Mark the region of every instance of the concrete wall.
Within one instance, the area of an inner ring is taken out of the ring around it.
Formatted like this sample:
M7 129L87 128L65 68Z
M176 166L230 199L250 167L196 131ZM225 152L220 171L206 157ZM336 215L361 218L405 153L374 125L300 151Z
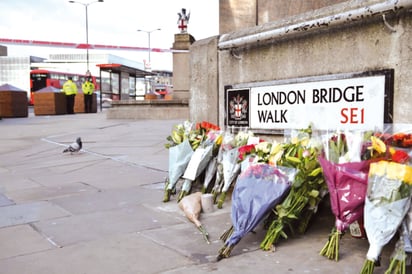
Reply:
M219 33L221 34L236 31L274 21L282 20L291 16L298 15L325 7L333 5L348 1L344 0L274 0L220 0L219 5Z
M217 111L217 105L219 105L220 99L217 92L218 88L218 70L217 47L218 37L210 37L212 38L202 40L193 44L190 49L191 53L190 66L192 71L190 80L191 92L190 107L190 119L192 121L199 121L206 120L214 123L218 123L219 112Z
M211 111L219 115L219 125L224 126L224 89L226 85L287 79L334 74L359 72L386 69L394 69L394 122L401 123L412 123L412 108L410 101L412 82L410 75L412 64L412 13L402 9L397 13L388 13L385 17L390 26L384 23L382 16L373 16L356 20L342 24L338 27L326 27L318 31L303 31L299 34L284 38L261 42L237 48L233 51L229 50L219 50L215 48L217 56L213 57L212 44L261 33L293 24L310 20L334 15L369 4L384 1L350 1L319 9L312 13L306 13L254 27L242 29L220 37L196 42L197 47L193 54L192 60L199 60L206 57L218 61L218 89L214 90L214 84L205 80L200 80L200 76L191 82L191 97L201 97L200 90L208 90L208 109L201 108L202 100L190 104L191 114L196 112L196 121L211 117ZM191 64L192 75L199 75L205 70L205 66L200 66L193 62ZM212 94L218 94L215 99Z
M237 1L229 0L220 0L219 5L219 34L228 33L233 31L251 27L256 26L257 22L256 13L257 1L245 0L235 0Z

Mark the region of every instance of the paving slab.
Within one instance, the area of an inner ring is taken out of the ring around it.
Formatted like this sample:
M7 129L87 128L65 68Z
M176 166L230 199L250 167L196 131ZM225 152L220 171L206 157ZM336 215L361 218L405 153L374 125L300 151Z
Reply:
M0 207L5 206L13 205L16 203L1 193L0 194Z
M7 227L0 229L0 240L1 244L0 253L0 259L11 258L18 256L22 256L57 248L49 242L29 225L16 225L18 226Z
M0 207L0 228L15 225L31 223L49 219L64 217L69 215L69 213L56 205L50 203L46 201L37 201L35 202L26 203Z
M30 188L39 187L40 185L32 180L30 177L25 174L20 173L16 172L8 172L6 173L2 173L1 175L0 186L0 192L4 194L6 194L9 192L27 189Z
M175 269L180 267L194 264L194 262L170 249L166 246L162 246L152 243L152 241L137 233L129 233L129 234L110 236L103 241L98 240L79 243L79 244L37 253L0 260L0 268L4 274L41 273L72 274L76 273L99 274L118 274L141 273L149 274L162 273L169 269Z
M77 243L99 239L104 239L109 236L113 235L122 234L157 228L163 226L170 226L179 222L179 220L169 216L146 208L140 205L106 211L100 211L88 214L76 215L50 220L40 221L33 224L36 229L54 241L57 245L62 246L72 245Z
M137 186L127 188L116 188L103 190L96 192L91 192L83 193L80 195L57 198L52 200L53 203L58 205L74 215L85 214L100 211L106 211L133 206L140 204L151 202L159 202L161 199L161 192L157 192Z
M57 184L50 186L41 186L33 188L28 188L24 190L10 192L9 191L7 195L16 202L23 202L43 200L49 200L58 197L62 197L70 195L74 195L86 192L97 192L97 189L89 185L83 183L75 182L73 183L67 183Z

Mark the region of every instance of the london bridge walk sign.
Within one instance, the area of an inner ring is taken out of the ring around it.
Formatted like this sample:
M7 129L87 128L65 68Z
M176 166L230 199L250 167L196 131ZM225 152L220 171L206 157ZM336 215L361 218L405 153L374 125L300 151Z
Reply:
M333 75L295 79L286 81L277 81L243 84L230 86L226 89L225 108L226 117L225 121L227 126L242 127L259 130L279 130L305 128L311 125L318 130L349 129L374 130L383 128L384 123L392 123L393 102L393 70L382 70L380 71Z

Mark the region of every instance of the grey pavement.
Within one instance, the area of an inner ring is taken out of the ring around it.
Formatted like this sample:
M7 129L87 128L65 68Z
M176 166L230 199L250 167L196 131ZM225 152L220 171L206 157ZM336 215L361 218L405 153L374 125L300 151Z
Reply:
M177 205L175 196L167 203L162 203L164 182L168 172L168 152L163 146L173 126L181 120L115 120L107 119L104 111L99 113L52 116L35 116L31 113L28 118L9 118L0 120L0 274L95 274L142 273L255 273L358 273L362 266L368 246L367 240L356 239L347 234L342 237L339 262L331 261L319 255L334 221L330 211L323 207L306 234L281 241L274 251L261 251L258 246L266 233L261 226L244 237L233 250L230 258L216 262L216 255L223 244L218 238L230 225L230 199L225 203L223 209L216 209L210 213L202 213L201 221L209 233L211 243L207 244L193 224L187 220ZM62 150L79 136L83 138L84 148L79 154L63 154ZM386 266L392 247L384 247L382 264ZM384 273L384 266L376 269L375 273Z

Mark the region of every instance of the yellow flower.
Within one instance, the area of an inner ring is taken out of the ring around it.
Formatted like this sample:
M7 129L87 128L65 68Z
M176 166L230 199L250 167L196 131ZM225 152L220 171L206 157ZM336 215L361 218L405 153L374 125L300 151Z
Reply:
M283 154L283 150L279 150L276 154L272 154L269 156L269 160L268 161L270 165L276 166L278 162L282 157Z
M310 139L311 138L306 137L302 139L301 139L300 143L303 147L307 147L309 143Z
M293 144L297 144L299 141L298 137L294 137L291 139L291 143Z
M281 150L282 150L282 144L278 143L275 140L272 144L270 153L271 155L276 154Z
M380 176L384 176L386 172L386 170L388 163L387 161L379 161L381 162L371 163L370 166L369 175L372 176L370 175Z
M412 167L410 166L406 166L406 171L404 177L404 182L408 184L412 185Z
M388 164L386 174L387 172L387 178L394 180L398 180L403 181L403 179L405 171L404 165L393 162L389 162Z
M379 154L385 153L386 151L386 146L384 142L380 139L378 137L372 136L371 135L371 139L372 145L367 149L372 149L376 151Z
M219 134L215 142L216 142L217 145L221 145L223 138L223 134Z
M263 153L268 154L270 151L270 146L268 142L264 141L265 142L261 142L255 146L255 150L257 151L261 151Z
M372 176L372 175L379 176L386 176L388 179L401 181L408 184L412 185L412 167L407 165L397 163L395 162L381 161L376 163L372 163L370 166L369 175Z

